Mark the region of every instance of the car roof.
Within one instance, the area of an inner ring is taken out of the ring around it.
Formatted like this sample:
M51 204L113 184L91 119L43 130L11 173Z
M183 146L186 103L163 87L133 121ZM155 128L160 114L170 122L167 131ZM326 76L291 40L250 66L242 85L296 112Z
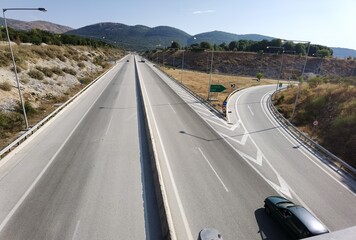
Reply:
M306 209L304 207L297 205L287 208L305 225L305 227L314 235L315 233L315 235L328 232L328 229L313 215Z

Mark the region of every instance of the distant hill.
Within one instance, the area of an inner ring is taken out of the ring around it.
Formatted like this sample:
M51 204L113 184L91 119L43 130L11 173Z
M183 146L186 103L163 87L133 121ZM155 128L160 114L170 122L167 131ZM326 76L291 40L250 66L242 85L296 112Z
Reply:
M272 37L255 34L247 34L241 35L235 34L219 31L211 31L213 32L208 32L195 35L191 37L187 40L188 45L198 42L206 41L212 44L219 44L224 43L228 44L233 41L244 40L261 41L265 39L271 41L269 40L275 39Z
M11 19L7 19L8 26L18 30L28 30L37 28L38 29L60 34L65 33L100 39L104 39L111 43L119 45L127 49L138 50L144 50L170 46L172 41L176 41L182 46L190 45L194 43L199 43L205 41L213 44L230 43L231 41L242 40L260 41L265 39L270 41L275 38L273 37L256 34L236 34L219 31L215 31L197 34L192 36L181 30L167 26L160 26L152 28L142 25L130 26L119 23L100 23L87 26L74 30L73 28L44 21L36 21L28 22ZM356 50L345 48L333 47L333 56L339 58L356 57ZM4 25L4 19L0 17L0 25Z
M356 50L345 48L332 48L333 52L333 56L339 58L347 58L349 57L356 58Z
M83 27L78 29L67 32L67 34L71 34L83 36L93 38L103 38L107 41L111 43L117 44L127 49L140 50L153 49L153 48L170 46L172 41L175 41L182 45L186 45L187 40L190 36L190 35L178 29L170 27L165 26L161 26L152 28L142 25L130 26L124 24L118 23L108 23L100 23Z
M152 28L142 25L130 26L119 23L99 23L97 24L91 25L67 32L69 34L77 35L94 38L100 38L105 37L106 41L120 45L125 48L129 49L140 50L150 49L170 46L172 41L178 42L182 46L190 45L194 43L205 41L212 43L220 44L224 42L228 44L232 41L245 39L247 40L260 41L264 39L269 40L274 39L272 37L255 34L240 35L218 31L203 33L192 36L185 32L178 29L166 26L160 26Z
M23 30L27 31L33 29L39 29L59 34L72 30L73 28L66 26L55 24L50 22L42 21L36 21L28 22L11 19L6 18L8 26L14 29L19 30ZM4 25L4 19L0 17L0 25Z

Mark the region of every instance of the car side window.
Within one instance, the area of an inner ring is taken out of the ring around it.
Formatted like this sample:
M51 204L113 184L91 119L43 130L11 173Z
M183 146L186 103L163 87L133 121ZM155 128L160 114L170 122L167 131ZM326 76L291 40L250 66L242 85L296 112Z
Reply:
M289 210L285 209L284 208L282 213L285 218L289 218L293 215L292 214Z

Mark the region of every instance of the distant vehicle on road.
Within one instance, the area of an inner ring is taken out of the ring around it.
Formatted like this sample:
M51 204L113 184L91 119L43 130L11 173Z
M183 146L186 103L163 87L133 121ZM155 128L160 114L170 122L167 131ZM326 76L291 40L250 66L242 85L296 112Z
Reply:
M266 213L271 216L279 222L284 228L294 239L299 239L319 235L324 234L329 232L325 225L322 223L304 207L297 205L287 199L280 196L269 196L264 201L264 205Z
M144 63L145 61L145 59L141 59L141 62Z

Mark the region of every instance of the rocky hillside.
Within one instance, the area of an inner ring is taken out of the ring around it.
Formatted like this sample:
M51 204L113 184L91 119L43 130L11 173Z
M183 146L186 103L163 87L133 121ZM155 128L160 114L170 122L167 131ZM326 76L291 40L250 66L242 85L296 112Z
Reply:
M248 76L255 76L259 72L263 73L266 78L283 79L288 80L289 78L295 80L300 76L306 60L305 56L301 56L285 54L281 55L269 53L260 54L256 53L238 52L213 52L213 72L218 73ZM356 76L356 60L328 58L308 57L306 63L305 72L309 77L318 76L334 76L345 77ZM212 56L211 51L184 51L184 69L196 70L205 72L210 70L210 64ZM157 63L178 68L182 68L183 50L168 50L164 51L156 51L146 56L148 58Z
M14 54L16 58L18 74L23 95L26 102L26 107L29 118L30 125L34 125L39 120L50 112L57 106L67 100L69 97L82 88L114 63L115 59L120 59L123 55L123 51L118 49L106 48L93 48L82 46L54 46L46 45L38 46L13 44ZM21 110L19 107L19 97L14 73L8 46L0 46L0 132L1 144L3 145L11 140L19 130L23 129L23 120L21 116Z
M295 115L293 120L294 124L327 149L356 168L356 88L352 84L344 83L341 84L333 78L315 78L301 85L299 99ZM292 87L279 93L276 97L275 103L280 111L286 118L290 119L293 111L296 96L298 89L297 87ZM313 125L314 120L319 122L318 126Z

